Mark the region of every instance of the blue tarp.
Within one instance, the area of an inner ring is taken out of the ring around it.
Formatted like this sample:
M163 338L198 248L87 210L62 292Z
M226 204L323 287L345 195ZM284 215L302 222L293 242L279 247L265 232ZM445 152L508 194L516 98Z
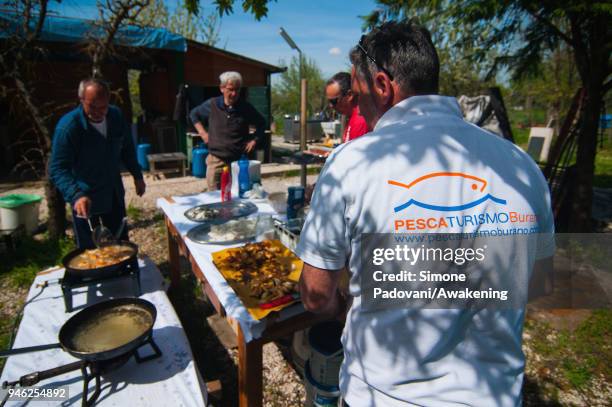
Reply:
M130 25L123 25L115 36L114 43L118 45L156 49L167 49L185 53L187 49L187 43L185 38L179 35L160 28L141 27ZM95 21L47 15L40 39L46 41L75 43L84 41L91 37L102 37L104 33L102 28L95 25ZM23 16L0 10L0 38L6 38L22 30ZM37 19L33 18L31 25L32 30Z

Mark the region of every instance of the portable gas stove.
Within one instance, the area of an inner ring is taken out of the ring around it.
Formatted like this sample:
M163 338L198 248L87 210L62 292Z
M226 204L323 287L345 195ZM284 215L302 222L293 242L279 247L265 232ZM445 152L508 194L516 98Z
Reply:
M127 353L109 360L95 361L79 361L43 371L33 373L23 376L19 380L12 382L6 382L2 383L2 389L18 386L32 386L43 380L80 369L82 373L83 383L83 387L81 405L85 407L93 406L101 393L101 376L109 373L118 369L127 363L133 355L138 364L152 360L162 356L162 352L154 341L151 334L139 347ZM152 353L145 356L140 356L139 350L147 345L152 349ZM89 384L93 379L95 384L91 396L89 396Z
M64 276L61 281L61 284L66 311L70 313L73 309L72 290L76 288L93 285L100 283L119 279L128 278L132 279L133 294L135 298L141 296L140 273L137 256L132 260L110 272L101 273L97 276L92 276L92 273L85 274L76 272L66 267Z

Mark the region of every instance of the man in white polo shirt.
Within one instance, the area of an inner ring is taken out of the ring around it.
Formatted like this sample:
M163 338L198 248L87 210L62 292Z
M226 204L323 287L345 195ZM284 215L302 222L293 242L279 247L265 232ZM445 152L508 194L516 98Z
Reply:
M345 357L340 373L340 387L345 403L351 406L459 405L510 406L520 405L525 357L520 349L525 305L504 309L423 309L407 306L403 308L370 309L364 301L364 267L361 250L364 233L466 233L501 236L524 233L531 234L517 247L497 247L490 253L496 264L487 271L498 277L519 280L550 264L554 250L553 224L548 187L536 164L518 147L464 121L455 98L437 96L439 67L438 57L427 30L411 23L390 22L382 25L363 37L351 52L353 91L359 95L359 108L373 132L337 148L328 159L317 183L313 201L296 252L305 263L301 284L302 299L306 308L317 313L340 314L346 302L338 289L339 272L347 267L351 276L348 293L350 306L342 339Z

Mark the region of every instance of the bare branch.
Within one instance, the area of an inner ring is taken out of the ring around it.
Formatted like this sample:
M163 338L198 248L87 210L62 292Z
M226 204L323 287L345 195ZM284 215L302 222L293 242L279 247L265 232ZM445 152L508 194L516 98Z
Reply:
M32 37L32 40L37 38L39 37L43 27L47 12L47 10L48 0L41 0L40 2L41 8L38 19L37 25Z
M602 94L604 97L607 93L612 87L612 80L610 80L604 84L602 88Z

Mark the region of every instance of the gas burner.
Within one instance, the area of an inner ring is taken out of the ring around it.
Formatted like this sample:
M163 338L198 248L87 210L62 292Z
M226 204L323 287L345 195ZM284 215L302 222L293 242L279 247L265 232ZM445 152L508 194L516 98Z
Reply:
M109 360L95 361L79 361L43 371L32 373L21 377L18 381L10 382L3 382L2 388L32 386L43 380L73 371L81 369L83 381L82 401L80 406L85 407L93 406L101 393L101 376L117 370L127 363L133 355L138 364L152 360L162 356L162 352L153 339L152 333L139 347L127 353ZM143 357L139 354L139 350L149 345L153 352ZM93 393L89 397L89 384L93 379L95 382Z
M130 278L132 281L132 285L134 297L138 297L141 293L140 278L140 270L137 257L131 262L126 264L109 275L104 275L99 278L83 277L80 275L73 273L68 269L65 270L65 274L61 281L61 284L66 312L73 312L72 290L76 288L93 285L103 282L125 278Z
M156 344L151 335L143 344L131 352L109 360L93 362L86 362L81 368L83 379L82 406L93 406L101 392L101 375L114 371L126 364L133 355L138 364L143 363L162 356L162 352ZM154 352L143 357L139 354L138 350L148 345ZM90 380L95 380L95 386L92 395L88 398Z

